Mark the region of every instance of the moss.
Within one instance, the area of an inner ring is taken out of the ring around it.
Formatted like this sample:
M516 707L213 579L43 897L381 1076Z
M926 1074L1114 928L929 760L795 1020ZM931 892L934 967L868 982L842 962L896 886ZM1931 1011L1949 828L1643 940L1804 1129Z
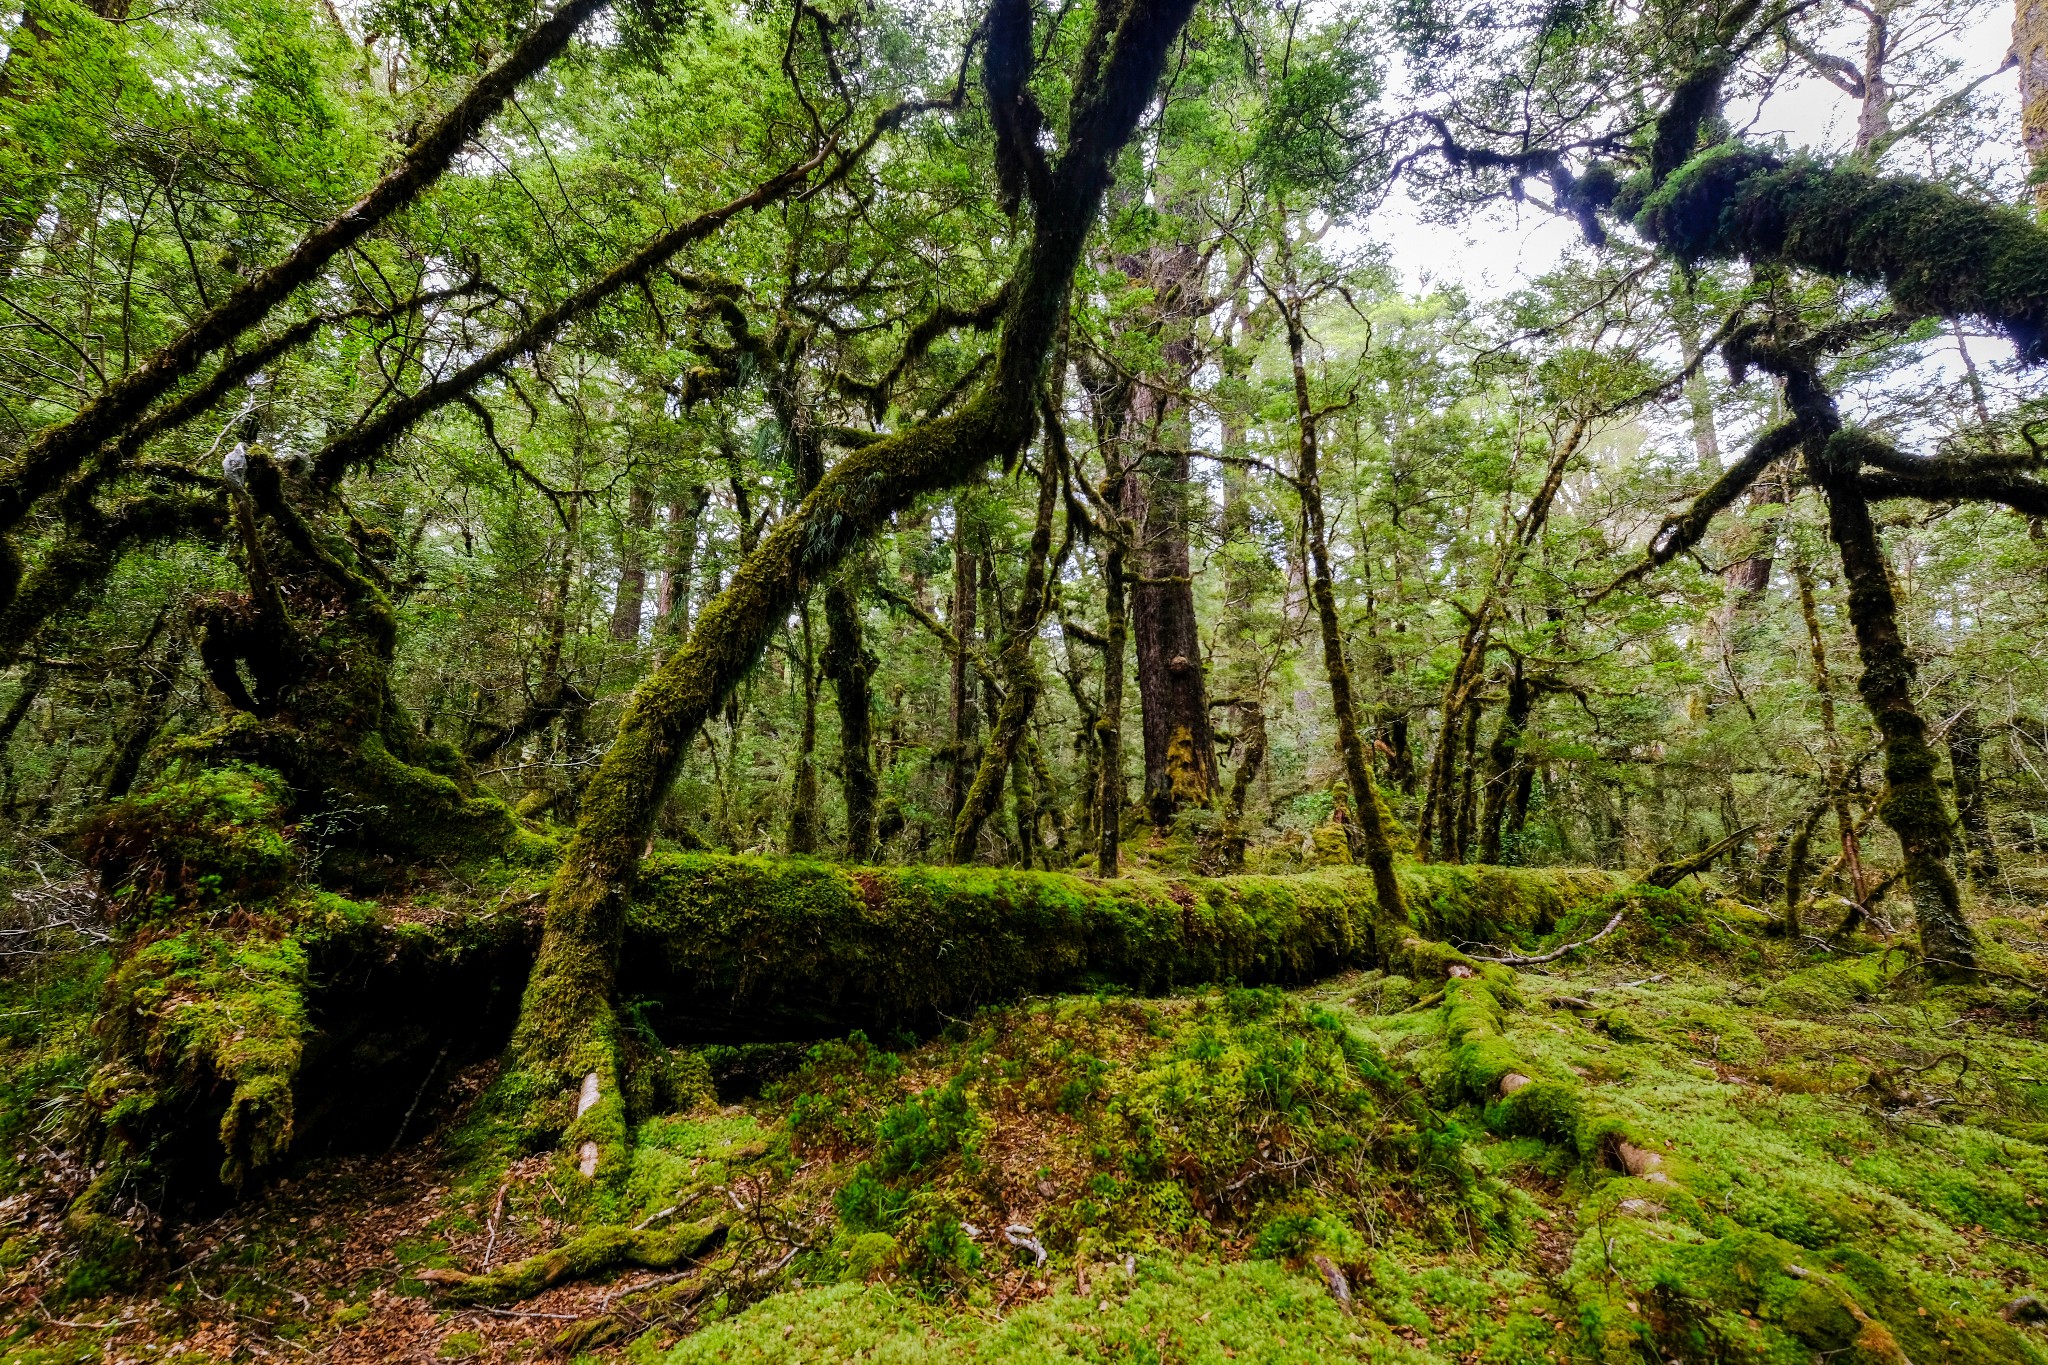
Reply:
M726 1228L721 1221L709 1221L666 1230L639 1230L616 1227L601 1227L587 1231L563 1246L486 1274L473 1275L443 1270L424 1271L420 1277L446 1302L471 1305L488 1305L519 1301L559 1283L628 1268L666 1270L698 1258L721 1242Z
M911 1060L876 1050L862 1038L824 1046L776 1094L787 1111L794 1156L806 1170L839 1170L834 1197L846 1257L852 1236L885 1233L894 1239L896 1267L927 1285L962 1287L1007 1274L1013 1259L975 1230L1020 1223L1055 1257L1081 1260L1160 1248L1241 1248L1288 1261L1323 1252L1356 1264L1395 1203L1427 1190L1443 1210L1475 1210L1457 1143L1399 1083L1384 1058L1352 1036L1334 1016L1272 989L1242 989L1159 1003L1076 1000L985 1014L959 1041L933 1044ZM1485 1236L1495 1213L1480 1201L1471 1226Z
M2048 343L2048 234L2017 209L1977 203L1933 182L1798 159L1789 162L1733 141L1702 151L1653 188L1647 175L1624 187L1614 206L1648 240L1681 260L1730 259L1798 265L1830 276L1884 284L1901 310L1914 313L1981 316L2006 331L2027 359L2039 359Z
M111 898L130 916L162 916L230 904L245 905L273 898L292 884L300 860L288 821L289 788L275 773L252 767L209 768L163 782L91 814L76 835L83 856Z
M297 941L194 928L146 943L121 963L110 979L112 1042L118 1053L88 1085L87 1098L104 1130L133 1151L148 1145L145 1135L156 1127L151 1111L180 1094L226 1090L217 1129L222 1151L221 1180L238 1187L254 1169L273 1164L293 1140L294 1081L308 1032L306 954Z
M677 1001L700 1026L704 1001L720 1001L720 1027L884 1028L968 1013L978 1006L1097 982L1152 993L1205 982L1301 983L1353 965L1381 965L1414 933L1510 939L1541 931L1585 897L1603 894L1615 884L1607 873L1427 866L1403 869L1409 897L1424 925L1382 923L1367 870L1328 870L1300 876L1092 880L1067 875L968 868L847 868L802 862L698 855L659 855L648 860L628 924L620 987L629 995Z

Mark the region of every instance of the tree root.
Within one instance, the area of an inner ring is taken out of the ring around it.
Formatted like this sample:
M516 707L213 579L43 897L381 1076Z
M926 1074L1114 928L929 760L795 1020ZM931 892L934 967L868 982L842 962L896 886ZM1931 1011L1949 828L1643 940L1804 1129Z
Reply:
M728 1227L723 1221L710 1220L665 1231L643 1231L608 1225L589 1230L562 1247L485 1274L475 1274L449 1269L429 1269L418 1276L446 1303L465 1305L497 1305L520 1301L562 1283L624 1269L669 1270L700 1257L723 1243Z

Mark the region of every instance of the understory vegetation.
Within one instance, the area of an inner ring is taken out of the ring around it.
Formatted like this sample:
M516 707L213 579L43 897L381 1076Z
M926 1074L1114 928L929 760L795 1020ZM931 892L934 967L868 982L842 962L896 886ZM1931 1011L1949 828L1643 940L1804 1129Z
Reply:
M2048 0L1061 0L20 0L0 14L0 1365L165 1359L785 1361L2048 1362L2048 313Z

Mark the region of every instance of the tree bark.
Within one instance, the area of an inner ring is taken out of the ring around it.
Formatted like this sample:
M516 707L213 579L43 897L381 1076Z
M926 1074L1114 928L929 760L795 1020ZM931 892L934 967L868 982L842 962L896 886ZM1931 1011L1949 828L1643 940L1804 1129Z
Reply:
M1120 875L1120 839L1125 797L1122 719L1124 708L1126 660L1129 627L1126 588L1125 554L1121 544L1113 542L1103 552L1106 615L1102 703L1096 729L1099 748L1099 789L1097 793L1097 869L1103 878Z
M2012 52L2018 66L2021 122L2020 141L2031 167L2031 202L2036 215L2048 215L2048 0L2015 0Z
M657 635L664 639L686 636L690 622L690 606L702 515L709 500L709 487L697 483L685 491L683 498L669 506L670 560L661 577L658 601Z
M1842 852L1843 867L1849 872L1852 903L1862 906L1867 892L1855 817L1850 810L1847 773L1835 710L1833 682L1828 664L1811 569L1802 557L1795 558L1794 569L1803 617L1808 634L1814 684L1818 697L1823 730L1824 768L1827 801L1834 814ZM1788 902L1792 913L1796 913L1796 903Z
M851 568L841 572L824 591L827 640L824 663L826 674L834 686L841 741L841 780L847 815L846 857L859 864L873 860L876 850L876 812L879 788L873 751L871 681L878 661L864 646L859 595Z
M1976 706L1964 703L1949 726L1947 738L1959 822L1963 830L1969 876L1982 887L1994 883L2000 874L1998 855L1984 793L1981 756L1983 737Z
M788 830L788 849L792 854L811 855L817 852L819 837L818 789L815 758L817 723L818 682L808 603L798 602L799 638L802 648L795 665L800 675L801 716L800 732L791 793L791 806Z
M1488 773L1479 825L1478 860L1489 865L1503 862L1503 828L1506 816L1527 766L1522 753L1523 738L1533 706L1534 691L1526 675L1524 660L1517 654L1512 659L1503 711L1488 749Z
M948 792L948 830L957 824L974 778L979 730L977 683L967 654L975 642L979 593L978 558L970 546L964 523L965 504L956 500L954 538L953 599L947 626L958 644L951 661L950 723L951 747Z

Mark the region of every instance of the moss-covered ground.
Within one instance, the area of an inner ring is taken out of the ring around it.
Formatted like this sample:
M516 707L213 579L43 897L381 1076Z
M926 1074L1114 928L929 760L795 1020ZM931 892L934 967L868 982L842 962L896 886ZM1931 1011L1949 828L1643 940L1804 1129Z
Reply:
M809 1046L708 1048L670 1053L664 1110L640 1118L629 1171L590 1189L551 1154L519 1155L466 1099L483 1093L491 1063L465 1068L425 1107L458 1116L421 1143L300 1161L240 1203L157 1224L113 1191L104 1206L134 1231L140 1258L82 1254L62 1215L87 1174L66 1147L66 1099L90 1083L106 953L68 954L0 980L0 1134L8 1148L0 1215L0 1362L185 1360L1018 1361L2048 1361L2048 1002L2040 988L2048 924L2037 909L1979 913L1993 975L1969 986L1931 982L1903 948L1866 938L1825 952L1765 935L1761 917L1730 900L1650 896L1634 899L1615 934L1552 963L1513 971L1417 943L1389 971L1351 972L1299 986L1036 997L952 1019L935 1037L849 1035ZM586 1269L603 1258L592 1227L654 1234L720 1225L698 1258L549 1281L547 1252ZM521 1267L519 1296L462 1298L462 1273ZM1583 939L1612 914L1601 900L1567 914L1551 940Z

